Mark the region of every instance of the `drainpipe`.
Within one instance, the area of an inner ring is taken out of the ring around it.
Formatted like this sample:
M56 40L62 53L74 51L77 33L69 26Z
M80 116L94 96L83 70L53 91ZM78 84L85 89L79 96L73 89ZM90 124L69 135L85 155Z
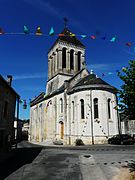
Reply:
M91 115L91 132L92 140L92 144L94 144L94 140L93 131L93 121L92 108L92 90L90 90L90 101Z

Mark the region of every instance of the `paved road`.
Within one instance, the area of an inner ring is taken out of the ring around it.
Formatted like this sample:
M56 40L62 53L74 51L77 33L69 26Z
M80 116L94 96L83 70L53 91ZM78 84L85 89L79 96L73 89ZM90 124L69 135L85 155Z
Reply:
M6 177L7 180L26 180L24 179L31 180L111 180L113 176L117 174L122 166L135 161L135 145L126 146L104 145L99 145L79 147L44 147L44 148L37 146L31 144L27 142L23 142L19 145L19 149L16 152L15 156L10 161L5 163L5 166L2 167L2 171L5 172L4 168L8 169L7 168L7 163L9 163L8 168L10 169L9 173L5 174L3 173L3 180ZM0 178L2 173L0 172Z

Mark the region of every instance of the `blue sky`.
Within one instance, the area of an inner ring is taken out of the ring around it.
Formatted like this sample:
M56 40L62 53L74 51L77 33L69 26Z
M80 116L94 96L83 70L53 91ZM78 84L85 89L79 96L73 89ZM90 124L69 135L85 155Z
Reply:
M116 74L116 70L120 70L123 66L127 66L129 60L133 60L135 56L135 53L133 49L135 46L135 28L134 21L135 13L134 9L135 5L135 0L73 0L21 0L0 0L0 10L1 14L0 19L0 26L5 32L10 33L23 32L23 25L28 25L30 32L34 33L39 25L43 33L48 34L48 33L52 25L57 35L64 29L63 17L67 17L69 20L68 26L71 31L76 34L87 34L88 37L82 41L86 47L86 61L89 70L93 68L95 72L100 78L103 72L105 75L103 79L114 86L119 88L121 82ZM0 35L0 74L6 78L7 73L13 75L13 88L21 95L21 99L26 99L27 101L40 93L40 92L45 91L45 87L47 78L47 52L57 37L51 37L23 35L4 35ZM29 118L29 108L24 111L21 104L20 111L20 119ZM95 40L90 39L90 35L94 35L97 31L99 34ZM110 38L115 35L117 36L116 42L112 43L110 42ZM124 44L131 41L133 46L129 47ZM106 40L100 39L106 34ZM112 75L108 75L107 72L112 72Z

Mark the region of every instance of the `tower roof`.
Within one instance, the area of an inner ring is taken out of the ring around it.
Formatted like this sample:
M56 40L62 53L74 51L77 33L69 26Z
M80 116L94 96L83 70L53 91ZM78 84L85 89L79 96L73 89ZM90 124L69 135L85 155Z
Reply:
M85 48L85 47L79 39L75 36L71 36L71 34L73 34L66 26L61 33L60 32L61 36L58 37L53 45L50 49L51 50L54 45L59 41L62 41L70 44L84 48ZM62 35L63 33L64 35L63 37Z

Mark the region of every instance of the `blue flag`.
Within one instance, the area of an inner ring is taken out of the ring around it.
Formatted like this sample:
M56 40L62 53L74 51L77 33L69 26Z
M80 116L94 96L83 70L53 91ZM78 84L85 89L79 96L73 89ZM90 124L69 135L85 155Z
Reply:
M52 26L49 33L50 36L54 35L54 30Z

